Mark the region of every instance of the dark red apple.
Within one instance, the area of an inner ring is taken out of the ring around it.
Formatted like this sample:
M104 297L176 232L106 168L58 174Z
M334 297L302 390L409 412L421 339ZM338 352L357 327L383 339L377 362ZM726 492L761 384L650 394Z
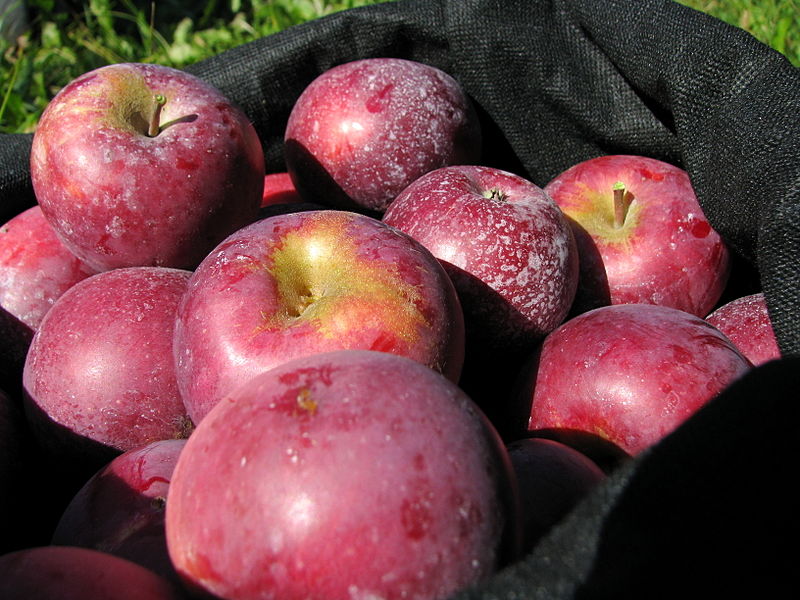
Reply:
M662 439L753 366L721 332L699 317L674 308L647 304L622 304L597 308L570 319L546 337L521 377L520 397L525 408L520 416L530 431L561 432L566 438L575 433L598 437L602 441L611 443L629 455L636 455Z
M380 57L353 61L333 67L315 78L297 99L289 117L285 133L285 157L288 170L297 189L306 201L363 212L381 213L401 190L424 173L449 164L470 164L478 161L481 151L481 129L473 105L458 82L448 74L430 65L404 59Z
M169 558L166 545L164 518L167 494L175 464L186 440L172 439L156 441L127 451L114 459L89 479L69 503L56 526L51 541L54 545L77 546L99 550L130 560L174 581L179 581Z
M578 282L578 253L570 227L558 206L535 184L517 175L491 167L455 165L434 170L422 176L406 188L387 209L382 220L412 236L432 252L446 267L458 291L465 317L468 343L488 345L493 349L530 348L562 322L569 312Z
M348 348L376 350L407 356L443 373L456 382L462 368L464 348L463 316L454 287L439 262L419 242L371 217L346 211L317 210L273 216L237 231L210 253L193 274L177 315L174 350L178 381L189 415L196 425L223 396L248 379L289 359L324 351Z
M677 308L704 318L721 297L730 274L730 254L725 242L707 220L698 201L687 173L676 166L644 156L610 155L586 160L566 170L545 186L545 190L571 219L580 254L581 274L575 301L574 314L607 304L647 303Z
M544 535L561 520L587 495L607 477L604 471L590 458L576 449L561 442L542 438L531 437L515 440L506 446L517 479L520 499L520 525L522 529L522 547L524 553L530 552Z
M75 254L97 270L134 266L195 267L205 255L228 234L255 220L263 193L264 161L261 143L248 117L215 88L188 73L161 65L124 63L105 66L77 77L53 98L42 115L33 138L31 172L35 196L56 233Z
M767 308L765 297L762 291L729 301L716 309L705 319L711 324L725 334L746 357L755 365L760 365L770 360L779 359L781 354Z
M167 502L166 528L169 553L178 572L192 586L224 598L259 598L348 600L354 598L444 598L493 574L515 555L515 489L508 454L487 419L458 387L441 374L406 357L366 350L341 350L297 359L268 370L227 395L202 421L187 442L174 471Z
M185 437L190 427L176 381L172 352L172 341L176 309L188 283L191 272L161 267L131 267L99 273L74 285L59 298L44 318L32 341L23 372L26 412L41 448L66 470L81 468L93 473L119 453L157 440Z
M130 561L102 552L83 548L63 546L39 546L19 550L0 556L0 597L6 600L80 600L95 599L118 600L178 600L184 596L176 587L162 577L145 568Z

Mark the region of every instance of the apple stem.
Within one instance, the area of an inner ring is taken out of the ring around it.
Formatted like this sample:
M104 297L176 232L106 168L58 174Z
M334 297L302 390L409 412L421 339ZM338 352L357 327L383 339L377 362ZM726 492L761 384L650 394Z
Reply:
M491 200L504 201L508 198L505 193L497 188L491 188L483 192L484 197Z
M149 137L155 137L161 132L160 121L161 110L166 102L166 97L161 94L156 94L153 99L155 104L149 125L148 134Z
M624 182L618 181L613 185L614 211L614 225L616 228L620 228L624 225L630 205L633 199L633 194L626 190Z

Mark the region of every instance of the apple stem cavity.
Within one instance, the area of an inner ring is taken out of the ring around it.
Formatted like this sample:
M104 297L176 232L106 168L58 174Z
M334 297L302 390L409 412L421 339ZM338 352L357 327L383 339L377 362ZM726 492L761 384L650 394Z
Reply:
M486 190L484 190L483 195L487 199L499 201L501 202L507 200L507 195L502 191L497 188L493 188Z
M161 132L160 121L160 117L162 109L166 102L166 97L160 93L153 96L154 103L154 107L149 125L148 134L149 137L155 137Z
M634 198L633 194L626 190L625 184L619 180L613 185L614 217L614 224L615 228L621 228L625 223L630 205Z

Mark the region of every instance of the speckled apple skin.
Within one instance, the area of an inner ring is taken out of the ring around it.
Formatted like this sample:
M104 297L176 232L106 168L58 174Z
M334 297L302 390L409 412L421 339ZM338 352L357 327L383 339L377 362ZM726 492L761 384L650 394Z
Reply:
M177 583L178 579L167 552L164 522L167 493L176 462L185 444L186 439L166 439L152 442L129 450L118 456L90 478L70 501L60 518L52 535L51 544L76 546L103 551L135 562Z
M285 135L287 169L304 200L341 208L382 213L399 192L424 173L444 165L476 163L481 155L481 129L473 105L458 82L448 74L430 65L404 59L382 57L358 60L339 65L327 70L310 83L296 101L288 119Z
M529 408L528 429L532 431L553 429L582 431L597 436L614 444L629 455L635 455L661 440L736 379L752 368L751 364L722 333L702 319L678 309L647 304L624 304L597 308L570 319L545 338L527 372L522 376L525 380L520 392Z
M263 194L264 162L261 144L249 119L216 89L188 73L160 65L124 63L94 69L69 83L47 105L34 135L31 156L31 173L35 196L57 234L76 255L98 270L134 266L161 266L193 269L222 238L255 219ZM167 97L161 116L162 131L154 137L145 135L156 93Z
M223 598L296 600L310 598L331 600L376 599L445 599L461 588L489 577L516 553L515 488L506 452L488 421L457 386L436 372L408 358L373 351L343 350L296 359L265 373L230 394L208 414L189 439L174 471L167 504L166 527L169 552L178 572L194 586Z
M767 308L766 300L762 291L734 299L716 309L705 319L726 335L747 358L755 365L760 365L768 361L780 358L781 354Z
M383 215L382 220L412 236L427 248L445 265L457 288L464 312L469 343L488 344L496 348L530 348L561 323L569 312L578 283L578 252L570 226L557 205L535 184L515 174L486 166L454 165L435 170L421 177L402 192ZM485 197L494 189L502 193L502 198Z
M26 412L40 446L57 461L99 466L98 462L138 446L162 439L185 437L190 424L178 389L172 355L172 338L176 309L188 283L190 271L157 267L131 267L99 273L80 282L63 294L46 315L34 337L24 366L23 379Z
M35 332L46 313L57 299L69 288L96 272L73 254L59 239L42 213L40 206L35 205L12 218L0 228L0 305L29 327Z
M248 379L291 358L329 350L355 348L388 352L411 357L456 381L461 373L464 353L464 321L457 295L444 269L426 249L410 237L369 216L338 210L319 210L273 216L241 229L218 246L195 271L177 313L174 349L178 382L190 416L197 424L224 395Z
M642 156L624 155L608 155L587 160L571 167L548 183L544 189L572 220L581 260L581 277L575 301L575 313L610 304L647 303L673 307L704 318L721 297L730 273L730 255L726 244L704 215L686 171L665 162ZM623 227L616 229L613 224L613 186L619 180L634 197Z

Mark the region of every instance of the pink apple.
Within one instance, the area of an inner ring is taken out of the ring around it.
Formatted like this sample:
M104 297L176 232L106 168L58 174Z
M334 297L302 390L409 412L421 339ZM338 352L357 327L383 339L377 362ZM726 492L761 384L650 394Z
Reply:
M35 195L46 217L62 241L85 262L99 270L131 266L161 266L192 269L222 238L255 219L263 193L264 161L260 140L247 116L216 89L188 73L161 65L125 63L106 66L86 73L65 86L49 103L34 134L31 156L31 174Z
M300 194L308 201L362 212L381 213L401 190L424 173L445 165L477 162L481 149L481 130L473 105L458 82L448 74L430 65L398 58L368 58L334 66L314 79L298 98L290 114L285 133L285 157L288 170Z
M590 159L575 165L553 179L544 188L572 220L581 259L581 275L575 302L575 313L610 304L647 303L673 307L704 318L720 298L729 277L730 257L726 244L707 220L693 190L688 174L678 167L645 156L611 155Z
M302 199L296 189L288 172L279 172L266 174L264 180L264 186L261 204L262 208L278 204L290 204L302 202Z
M746 357L755 365L759 365L771 360L780 358L781 354L767 309L766 300L762 291L734 299L716 308L706 319L711 324L725 334Z
M22 549L0 556L0 597L6 600L75 600L98 599L129 600L178 600L184 596L176 587L160 576L145 568L130 561L99 551L83 548L63 546L39 546Z
M74 469L93 473L115 456L129 449L161 439L185 437L191 428L177 385L172 354L172 341L176 309L188 283L191 272L161 267L131 267L99 273L76 284L59 298L44 318L32 341L23 372L26 411L39 444L50 457L66 471Z
M87 481L70 502L59 519L52 536L52 544L84 547L103 551L135 562L177 583L178 579L167 552L164 524L164 516L167 494L174 467L186 441L182 438L156 441L127 451L115 458Z
M530 431L564 432L565 438L574 432L598 437L602 441L613 444L629 455L635 455L661 440L726 387L753 366L721 332L699 317L674 308L647 304L623 304L597 308L570 319L546 337L523 376L519 394L525 409L520 416Z
M605 479L606 475L597 463L578 450L561 442L543 438L529 437L515 440L506 446L517 479L520 499L523 551L527 553L532 550L544 535L561 520L586 496Z
M174 471L167 502L166 528L169 553L179 574L192 586L222 598L259 599L445 598L460 589L487 578L515 556L515 490L508 455L488 421L458 387L436 371L406 357L366 350L340 350L292 360L258 376L231 393L206 416L187 442Z
M246 380L289 359L324 351L348 348L376 350L408 356L457 380L464 360L463 317L454 287L439 262L418 242L372 217L339 210L318 210L279 215L259 221L232 234L207 257L195 271L177 314L174 350L178 381L189 414L196 425L224 395Z
M0 230L0 305L14 315L34 331L56 299L74 284L97 272L77 258L56 236L50 224L44 217L40 206L36 204L9 220Z
M562 322L569 312L578 282L578 253L569 225L557 205L535 184L517 175L491 167L454 165L437 169L424 175L403 190L383 215L383 221L407 233L424 245L445 265L458 291L464 312L468 341L488 345L494 349L529 348Z

